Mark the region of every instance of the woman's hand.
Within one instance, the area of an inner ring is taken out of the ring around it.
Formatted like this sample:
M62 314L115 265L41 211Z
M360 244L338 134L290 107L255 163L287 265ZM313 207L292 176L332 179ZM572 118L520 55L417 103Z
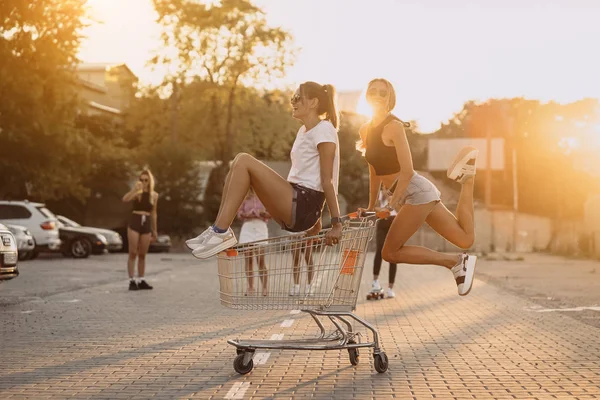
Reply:
M358 216L358 217L362 217L368 212L372 212L376 210L374 207L372 208L358 208L357 212Z
M157 231L152 231L151 236L151 242L155 242L157 239Z
M333 245L337 245L339 242L341 238L342 232L342 225L341 223L337 223L332 226L331 230L329 230L325 236L325 243L330 246Z
M142 192L143 190L143 183L139 181L137 181L134 186L133 191L136 192Z

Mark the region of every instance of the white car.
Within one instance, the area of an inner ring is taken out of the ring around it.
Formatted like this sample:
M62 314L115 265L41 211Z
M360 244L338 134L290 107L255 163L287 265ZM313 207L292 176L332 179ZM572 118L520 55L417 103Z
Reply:
M28 259L33 256L35 248L35 241L33 237L27 228L23 226L15 225L10 225L6 224L6 226L11 233L12 233L16 240L18 251L18 255L19 261L23 261Z
M46 208L44 204L26 201L6 201L2 200L0 203L0 223L15 225L26 227L33 237L35 241L34 257L40 252L57 252L61 250L61 241L59 235L59 227L58 222L53 214Z
M18 263L18 254L17 243L13 235L6 226L0 223L0 282L6 280L12 279L19 275L17 263Z

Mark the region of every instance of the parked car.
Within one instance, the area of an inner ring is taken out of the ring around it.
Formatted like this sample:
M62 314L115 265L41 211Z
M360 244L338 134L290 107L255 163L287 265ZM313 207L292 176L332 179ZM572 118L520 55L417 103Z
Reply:
M150 243L149 252L159 253L160 252L169 252L172 244L170 236L166 234L159 234L156 241ZM122 236L123 242L123 246L122 251L127 253L129 248L128 246L127 227L121 227L114 229L117 232Z
M59 221L59 230L62 243L61 251L64 256L76 258L86 258L93 254L102 254L106 249L108 243L106 238L102 235L89 230L83 227L79 228L63 226Z
M16 240L18 251L18 260L23 261L29 259L33 255L35 248L35 242L33 237L27 228L23 226L17 225L10 225L6 224L6 226L11 233L12 233Z
M19 275L18 266L18 252L17 243L13 235L4 224L0 224L0 281L13 279Z
M31 233L34 238L35 248L30 258L35 258L39 252L57 252L61 250L61 243L58 226L58 222L53 214L41 203L30 202L26 200L24 201L0 201L0 223L24 226Z
M58 221L62 223L65 227L78 228L84 228L88 231L92 232L97 233L105 237L107 241L107 245L106 247L109 252L115 252L120 251L123 247L123 240L121 236L118 232L111 230L99 228L91 227L83 227L78 223L68 218L61 215L57 215Z

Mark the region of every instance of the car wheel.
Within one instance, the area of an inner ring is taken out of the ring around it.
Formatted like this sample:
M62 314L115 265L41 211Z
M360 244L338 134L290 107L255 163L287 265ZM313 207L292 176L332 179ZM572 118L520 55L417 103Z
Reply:
M77 238L70 243L69 250L70 255L74 258L85 258L89 257L92 251L92 244L88 239L84 238Z
M18 253L18 260L20 261L24 261L28 260L32 257L33 251L23 251Z

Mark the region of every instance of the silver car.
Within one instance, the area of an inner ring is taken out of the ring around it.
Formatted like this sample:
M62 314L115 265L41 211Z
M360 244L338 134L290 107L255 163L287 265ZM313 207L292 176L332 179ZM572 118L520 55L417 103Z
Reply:
M18 266L18 250L16 241L13 234L9 231L7 227L0 223L0 281L12 279L19 275Z
M18 259L21 261L27 260L33 256L35 248L35 241L32 235L26 227L18 225L5 224L8 229L13 235L16 239L18 251Z
M90 227L85 227L86 230L99 234L103 235L106 239L107 243L106 247L109 252L116 252L121 250L123 246L123 242L122 238L120 234L114 231L106 229ZM67 227L78 228L82 227L80 224L68 218L61 215L57 215L57 218L60 223Z

